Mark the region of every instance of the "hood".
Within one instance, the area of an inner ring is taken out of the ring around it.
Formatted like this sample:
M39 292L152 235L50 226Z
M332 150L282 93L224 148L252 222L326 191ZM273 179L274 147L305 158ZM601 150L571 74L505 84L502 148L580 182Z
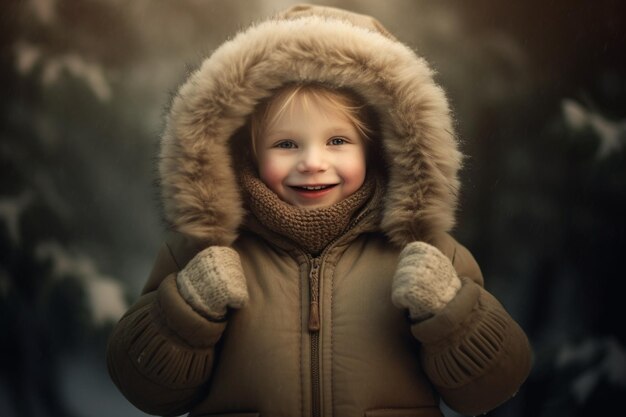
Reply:
M380 228L399 247L413 240L431 240L440 233L449 231L454 225L459 182L457 177L462 158L457 146L448 104L444 92L433 80L433 72L425 61L411 49L397 40L377 21L371 17L328 7L299 5L269 19L252 25L215 50L181 87L172 102L161 144L159 166L159 179L165 218L173 229L198 240L226 246L234 241L245 216L231 149L234 134L244 125L257 104L283 84L297 82L314 82L353 90L375 110L380 121L383 157L388 168Z

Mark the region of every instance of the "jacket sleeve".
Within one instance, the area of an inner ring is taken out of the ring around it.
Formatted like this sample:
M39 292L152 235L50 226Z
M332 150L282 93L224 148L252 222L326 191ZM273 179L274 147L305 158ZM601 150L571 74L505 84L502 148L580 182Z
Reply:
M463 284L458 293L445 309L429 319L412 325L411 332L422 343L421 360L425 371L447 405L460 413L468 415L478 415L495 408L510 399L518 390L529 374L532 363L532 352L526 334L492 295L483 288L483 279L479 267L470 252L451 237L447 235L436 244L452 261Z
M215 347L225 328L225 322L212 322L197 313L183 299L178 291L175 278L177 272L184 263L174 255L171 247L167 243L162 246L150 277L141 297L118 322L110 336L107 348L107 360L109 372L113 381L126 398L134 405L146 413L158 415L179 415L188 411L203 391L210 377L215 357Z

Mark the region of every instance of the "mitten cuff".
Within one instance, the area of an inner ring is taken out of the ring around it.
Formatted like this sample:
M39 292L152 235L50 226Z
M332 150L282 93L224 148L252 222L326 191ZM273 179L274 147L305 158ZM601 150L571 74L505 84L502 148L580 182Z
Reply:
M408 308L412 320L420 320L430 317L445 308L448 303L452 300L461 288L461 283L450 260L435 247L423 242L412 242L405 247L400 255L398 267L395 275L392 296L393 303L400 308Z
M198 253L177 275L177 286L181 295L196 311L212 320L220 320L224 318L228 307L239 308L247 303L248 296L245 279L238 252L228 247L211 246Z

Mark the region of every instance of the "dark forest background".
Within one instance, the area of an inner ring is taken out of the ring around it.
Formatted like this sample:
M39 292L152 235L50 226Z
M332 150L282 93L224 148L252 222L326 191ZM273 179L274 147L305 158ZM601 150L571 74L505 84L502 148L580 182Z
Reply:
M161 240L163 228L155 185L155 161L164 110L177 86L213 49L249 22L296 3L291 1L130 0L2 0L0 16L0 415L6 417L56 416L60 417L143 416L118 393L105 372L104 345L114 322L139 293ZM624 323L624 255L626 236L626 11L618 0L436 1L336 1L317 2L373 15L432 64L447 92L456 116L458 133L468 158L462 174L463 188L456 237L473 251L484 272L487 288L496 295L529 334L535 351L535 366L529 379L515 399L488 414L493 417L618 415L626 392L626 327Z

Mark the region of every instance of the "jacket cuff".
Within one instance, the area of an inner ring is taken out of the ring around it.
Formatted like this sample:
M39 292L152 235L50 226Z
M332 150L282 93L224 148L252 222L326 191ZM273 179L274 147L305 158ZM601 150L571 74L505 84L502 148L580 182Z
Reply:
M476 415L491 410L511 398L529 374L532 364L532 352L526 335L516 322L510 317L503 307L492 295L470 280L465 279L461 290L445 309L431 318L412 326L411 330L414 336L422 342L421 360L426 373L446 403L453 409L465 415Z

